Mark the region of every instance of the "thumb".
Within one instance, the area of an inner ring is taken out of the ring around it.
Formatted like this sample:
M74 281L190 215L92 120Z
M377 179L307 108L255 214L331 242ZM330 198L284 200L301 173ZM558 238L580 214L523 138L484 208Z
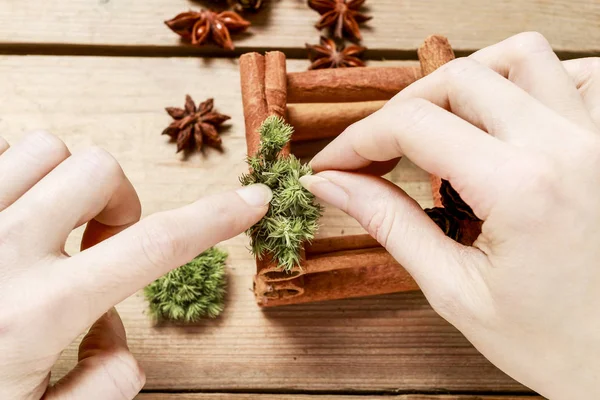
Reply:
M441 230L425 213L417 203L398 187L383 178L350 172L326 171L318 174L302 177L301 182L309 191L328 203L342 210L354 218L410 273L428 297L440 294L453 287L460 287L459 282L463 263L472 251L477 252L476 249L464 246L445 236Z
M145 376L135 359L127 347L125 330L122 322L116 310L112 308L97 321L92 326L82 341L79 350L79 361L75 368L48 390L43 400L73 399L102 400L110 399L119 400L131 400L136 396L145 384Z

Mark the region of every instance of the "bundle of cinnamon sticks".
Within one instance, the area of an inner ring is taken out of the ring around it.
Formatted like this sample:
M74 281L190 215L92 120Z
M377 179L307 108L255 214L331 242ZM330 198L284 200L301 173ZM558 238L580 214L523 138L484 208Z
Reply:
M240 56L240 71L248 156L256 153L260 140L258 128L269 115L277 115L285 118L296 129L291 141L304 141L336 137L348 126L378 110L394 95L418 79L428 74L455 57L446 37L434 35L427 38L418 53L421 66L319 70L287 74L285 54L278 52L269 52L264 55L250 53ZM254 279L254 291L258 304L265 307L406 291L418 290L418 286L408 273L369 235L358 235L318 239L306 246L301 263L290 272L283 272L267 257L257 260L257 273ZM441 184L439 178L431 176L435 206L440 206L439 188ZM280 155L289 154L290 145Z

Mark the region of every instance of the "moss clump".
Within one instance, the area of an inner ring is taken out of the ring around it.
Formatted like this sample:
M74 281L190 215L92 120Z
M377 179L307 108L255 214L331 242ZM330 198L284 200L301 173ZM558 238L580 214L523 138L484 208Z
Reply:
M273 198L268 212L265 217L247 231L251 239L251 249L254 255L261 257L269 254L283 270L288 271L299 264L301 252L304 242L312 240L318 228L318 220L322 213L322 207L315 201L315 197L300 184L299 177L313 173L308 164L302 164L294 155L278 158L278 154L290 140L294 129L281 118L271 116L266 119L259 129L261 138L258 153L247 159L251 172L242 176L240 180L243 185L261 183L270 187L273 192Z
M194 322L206 317L213 318L217 317L224 309L224 298L226 291L225 261L228 255L225 251L215 248L210 248L186 264L168 273L147 286L144 290L145 297L149 303L150 314L157 320L167 320L179 322Z

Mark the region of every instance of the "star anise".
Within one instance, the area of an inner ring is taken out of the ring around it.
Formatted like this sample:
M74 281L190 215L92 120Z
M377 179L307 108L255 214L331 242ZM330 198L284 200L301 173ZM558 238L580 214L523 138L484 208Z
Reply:
M451 214L462 220L479 220L477 216L474 213L472 209L461 197L455 189L451 186L450 182L446 180L442 180L440 190L441 198L443 207Z
M460 196L447 180L442 180L440 191L443 207L439 207L424 209L427 214L440 228L449 237L464 244L463 240L473 240L481 232L480 225L481 221L474 213L472 209Z
M444 233L447 236L457 241L459 237L460 223L458 218L446 209L442 207L436 207L434 208L429 208L424 210L427 215L433 220Z
M202 45L210 39L216 44L221 47L229 50L233 50L234 46L230 36L230 32L238 32L246 30L250 26L250 22L246 20L236 13L231 11L225 11L218 13L211 10L202 10L198 12L194 11L183 12L179 14L172 19L164 22L168 27L183 38L190 41L193 45Z
M360 23L370 20L372 17L364 14L358 11L366 0L308 0L308 5L322 15L316 26L319 30L328 27L332 27L335 37L342 38L344 33L348 34L353 39L358 40L362 39L359 26Z
M314 45L306 44L309 54L309 58L312 63L309 68L310 69L336 68L355 67L361 67L365 66L364 62L359 58L366 48L358 45L351 45L339 48L337 46L334 40L321 36L319 45Z
M217 112L213 110L214 102L212 98L208 99L197 107L190 96L186 95L185 108L167 107L166 111L174 120L161 134L168 135L177 142L177 152L195 147L199 152L205 144L216 148L220 148L222 142L217 129L221 124L231 117Z

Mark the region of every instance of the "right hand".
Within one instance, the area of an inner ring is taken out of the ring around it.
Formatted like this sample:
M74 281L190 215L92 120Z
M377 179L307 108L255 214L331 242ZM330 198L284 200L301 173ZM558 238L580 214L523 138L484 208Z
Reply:
M318 174L303 178L303 184L314 194L356 218L414 277L437 312L459 329L493 363L519 381L551 399L600 399L600 264L600 59L581 59L561 63L546 40L540 35L527 32L448 64L402 91L381 110L353 125L314 158L311 165ZM425 170L449 181L483 222L482 233L472 246L463 246L446 237L405 192L381 178L352 172L405 155Z

